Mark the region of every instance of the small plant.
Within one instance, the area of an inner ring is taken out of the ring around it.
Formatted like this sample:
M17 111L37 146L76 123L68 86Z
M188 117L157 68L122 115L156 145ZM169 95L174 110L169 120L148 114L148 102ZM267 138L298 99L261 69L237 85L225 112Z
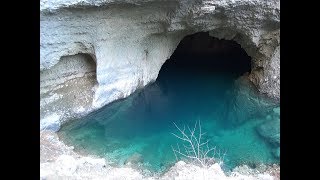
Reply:
M208 167L213 164L218 160L220 161L217 163L222 163L226 152L221 156L221 154L220 150L216 150L216 147L210 147L209 145L209 141L211 140L205 140L207 141L203 142L203 137L206 133L201 131L201 127L200 120L197 124L197 120L196 122L193 129L191 130L187 125L188 132L186 132L185 126L181 130L173 121L173 123L177 129L178 129L181 134L180 136L173 133L172 134L179 139L183 141L182 147L181 149L179 145L177 142L177 147L176 149L171 146L174 153L177 161L178 161L178 157L177 154L182 156L186 158L194 163L200 164L203 167ZM197 126L198 128L198 132L196 135ZM216 159L215 156L219 156Z

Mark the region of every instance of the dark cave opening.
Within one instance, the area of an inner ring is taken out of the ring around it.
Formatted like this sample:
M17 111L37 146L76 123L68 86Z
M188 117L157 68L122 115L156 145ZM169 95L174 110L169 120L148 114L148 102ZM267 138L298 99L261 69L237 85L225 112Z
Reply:
M194 72L199 71L212 73L216 72L229 73L236 77L240 76L245 73L251 71L251 57L247 55L245 51L236 41L230 40L218 39L210 36L208 32L201 32L190 35L183 38L174 52L168 60L164 64L161 69L159 74L160 78L162 73L166 71L175 70L182 70L180 69L190 70Z

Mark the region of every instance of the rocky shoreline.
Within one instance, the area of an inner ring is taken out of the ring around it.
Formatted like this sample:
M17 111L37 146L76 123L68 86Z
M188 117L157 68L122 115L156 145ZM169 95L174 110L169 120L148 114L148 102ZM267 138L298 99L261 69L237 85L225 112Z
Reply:
M107 162L105 159L96 157L80 155L74 151L73 147L69 147L60 141L56 133L52 131L45 130L40 133L40 179L46 180L55 179L107 179L118 180L122 179L135 180L147 179L149 180L160 179L164 180L175 179L188 180L201 179L205 179L209 180L213 179L238 180L242 179L271 180L276 180L280 179L280 165L264 166L260 166L254 169L252 169L245 165L237 167L231 172L225 174L218 163L206 169L192 164L188 164L182 161L178 162L166 172L162 174L153 174L147 171L143 171L132 168L130 166L126 167L115 167L111 165L111 162Z

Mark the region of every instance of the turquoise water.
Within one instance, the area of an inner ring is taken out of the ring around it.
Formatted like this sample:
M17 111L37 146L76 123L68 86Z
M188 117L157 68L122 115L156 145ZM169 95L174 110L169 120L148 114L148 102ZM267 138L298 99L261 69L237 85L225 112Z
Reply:
M175 163L176 159L171 147L182 142L170 133L179 134L173 123L174 121L180 128L184 125L192 127L196 121L200 121L204 135L203 140L210 140L210 145L226 153L223 160L223 168L229 170L240 164L246 164L253 166L262 163L266 164L280 162L272 153L275 147L257 133L256 127L270 119L267 115L273 113L272 108L262 108L266 111L261 112L261 108L250 107L250 117L246 111L246 102L240 102L240 107L235 109L234 100L238 95L234 83L239 74L220 71L213 71L206 69L189 68L180 66L164 68L160 73L156 82L138 91L127 98L113 103L76 121L71 122L63 126L59 133L63 141L74 146L76 151L92 154L104 157L118 166L122 166L130 161L134 166L148 169L155 172L162 172ZM230 114L234 111L241 111L241 118L238 113Z

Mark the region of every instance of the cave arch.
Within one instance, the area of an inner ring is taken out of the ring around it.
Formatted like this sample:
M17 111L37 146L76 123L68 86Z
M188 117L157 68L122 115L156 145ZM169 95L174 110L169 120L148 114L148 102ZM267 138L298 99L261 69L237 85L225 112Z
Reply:
M179 43L177 47L169 59L165 61L165 62L160 69L158 79L161 73L169 68L175 67L176 68L180 68L184 67L193 68L200 70L213 72L214 71L220 71L232 73L236 76L240 76L246 73L250 75L252 63L252 59L247 53L241 46L240 44L233 40L218 39L209 35L209 32L199 32L189 35L185 36Z
M165 61L160 70L156 82L160 86L162 91L167 95L168 87L174 84L185 97L191 97L195 94L199 93L208 95L206 97L196 98L194 102L201 101L206 101L206 98L212 95L214 97L225 97L221 102L223 109L230 109L230 111L224 111L221 120L225 122L225 127L233 127L230 125L239 125L253 117L263 117L276 106L275 102L261 94L250 78L251 73L257 71L252 69L253 60L242 47L240 44L233 40L218 39L210 36L208 32L201 32L186 36L182 39L169 59ZM222 91L217 90L216 94L210 93L220 88L219 85L225 86L227 84L220 83L220 79L223 81L228 81L228 87ZM189 88L193 89L196 85L203 88L197 88L197 92L188 93L182 92ZM208 85L203 86L198 81L203 81L208 84L213 83L215 87ZM176 85L180 83L187 84L182 86ZM185 80L189 82L180 82ZM207 81L210 77L211 79Z

